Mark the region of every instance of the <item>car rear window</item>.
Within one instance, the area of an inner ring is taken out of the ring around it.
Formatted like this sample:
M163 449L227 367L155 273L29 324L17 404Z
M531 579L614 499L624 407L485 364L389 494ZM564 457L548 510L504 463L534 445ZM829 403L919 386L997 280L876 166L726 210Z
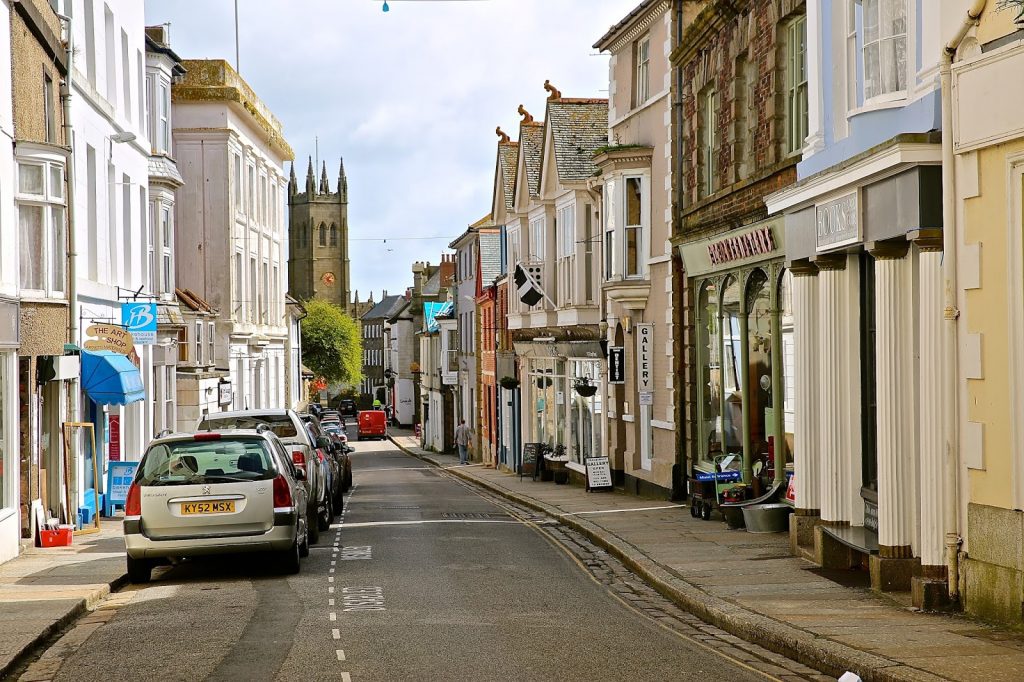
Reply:
M196 441L174 441L151 446L143 459L138 481L140 485L175 485L264 480L272 479L276 475L271 454L264 440L252 438L248 439L227 439Z
M222 417L206 417L199 426L204 429L216 430L225 429L255 429L261 425L267 425L272 432L280 438L293 438L298 434L289 415L246 415L244 416Z

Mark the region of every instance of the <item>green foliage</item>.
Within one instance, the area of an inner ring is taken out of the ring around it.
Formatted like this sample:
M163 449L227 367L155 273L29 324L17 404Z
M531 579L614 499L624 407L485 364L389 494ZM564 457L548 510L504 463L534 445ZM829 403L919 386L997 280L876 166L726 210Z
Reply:
M322 376L330 382L357 383L362 380L361 370L362 350L361 337L358 324L340 308L323 299L315 298L304 303L308 315L301 321L302 361L318 376Z

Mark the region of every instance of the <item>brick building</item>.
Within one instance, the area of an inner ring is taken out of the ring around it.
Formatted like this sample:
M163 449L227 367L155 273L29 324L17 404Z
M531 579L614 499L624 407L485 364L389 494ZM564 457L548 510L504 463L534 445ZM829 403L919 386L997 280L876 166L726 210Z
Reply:
M707 2L683 32L681 42L671 56L676 82L683 84L675 114L680 163L674 176L677 214L671 243L676 246L677 321L686 330L675 339L677 356L686 359L678 369L685 387L676 405L686 430L681 444L688 460L684 467L691 476L720 466L758 491L784 484L787 469L791 469L793 440L792 379L792 324L788 272L784 268L784 228L780 218L768 219L763 196L793 184L807 133L807 100L806 25L804 3L793 0L717 1Z

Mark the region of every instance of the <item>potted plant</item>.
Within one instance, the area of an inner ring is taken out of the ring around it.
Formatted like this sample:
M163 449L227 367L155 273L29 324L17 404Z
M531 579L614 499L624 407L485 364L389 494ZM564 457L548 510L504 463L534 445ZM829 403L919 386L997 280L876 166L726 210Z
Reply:
M519 387L520 383L516 377L510 376L503 376L499 381L500 386L507 390L513 390Z
M586 398L592 397L597 393L598 386L587 377L578 377L574 383L574 389L579 395Z

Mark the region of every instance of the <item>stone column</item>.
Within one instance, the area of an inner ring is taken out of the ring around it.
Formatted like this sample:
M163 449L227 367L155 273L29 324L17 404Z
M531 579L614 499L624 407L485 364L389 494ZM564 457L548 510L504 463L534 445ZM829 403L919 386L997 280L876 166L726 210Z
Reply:
M818 407L818 425L820 513L822 521L836 525L848 524L851 490L844 476L847 438L845 433L850 427L850 414L845 411L844 383L847 343L844 335L845 321L846 258L842 256L818 258L815 262L820 272L818 279Z
M916 514L916 462L908 407L912 400L913 387L908 382L907 343L912 331L912 323L905 314L905 296L907 292L908 242L903 239L872 244L870 251L875 260L876 408L876 444L878 475L878 531L879 553L869 558L872 588L884 591L908 591L916 563L912 551Z
M751 440L750 417L750 391L753 390L749 373L750 369L748 302L746 296L745 287L741 286L741 304L739 317L740 339L740 365L742 369L741 381L742 439L742 479L744 483L751 484L753 480L752 464L753 460L753 449Z
M799 545L813 544L813 529L820 519L820 437L818 427L819 392L821 385L819 378L818 318L818 269L809 263L795 264L791 267L794 323L794 381L795 385L794 484L796 499L796 511L790 521L790 547L796 555Z
M940 230L922 231L915 238L918 249L918 268L919 364L918 407L920 551L921 571L912 581L913 606L928 609L945 608L948 604L947 569L945 563L945 546L944 502L945 480L942 401L941 392L942 373L930 369L942 367L942 332L943 314L942 239Z

